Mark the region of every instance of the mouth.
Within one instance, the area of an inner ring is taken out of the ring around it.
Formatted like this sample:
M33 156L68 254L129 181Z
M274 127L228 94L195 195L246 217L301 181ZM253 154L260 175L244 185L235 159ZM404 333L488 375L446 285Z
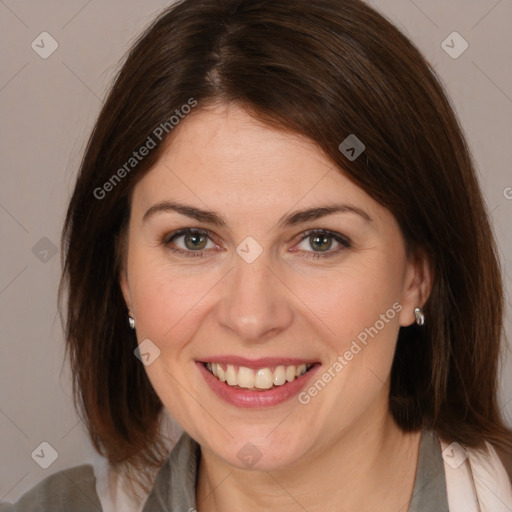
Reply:
M251 368L244 366L239 366L231 364L211 362L203 362L204 367L217 379L222 382L235 389L249 391L259 392L271 390L285 385L298 379L310 371L315 363L310 363L295 365L280 365L255 368Z
M257 360L251 360L232 356L224 356L215 359L202 361L196 360L196 364L210 390L221 400L237 407L261 409L276 406L289 400L300 393L321 367L321 363L306 360L292 359L265 358Z

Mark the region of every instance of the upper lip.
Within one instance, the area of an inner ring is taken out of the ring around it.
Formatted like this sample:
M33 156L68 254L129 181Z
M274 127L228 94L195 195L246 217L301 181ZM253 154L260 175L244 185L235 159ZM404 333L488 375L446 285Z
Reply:
M255 359L251 359L232 355L227 355L223 356L214 356L203 358L197 361L208 363L230 364L234 366L241 366L254 369L279 366L281 365L286 366L306 364L313 364L317 362L313 359L307 359L284 357L268 357Z

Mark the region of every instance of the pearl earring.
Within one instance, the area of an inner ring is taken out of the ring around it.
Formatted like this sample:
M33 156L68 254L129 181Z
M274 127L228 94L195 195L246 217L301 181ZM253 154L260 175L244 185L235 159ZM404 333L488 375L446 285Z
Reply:
M416 324L421 326L424 325L425 320L425 316L422 308L420 307L416 307L414 310L415 320L416 318Z
M131 316L129 314L128 319L129 325L131 329L135 329L135 319Z

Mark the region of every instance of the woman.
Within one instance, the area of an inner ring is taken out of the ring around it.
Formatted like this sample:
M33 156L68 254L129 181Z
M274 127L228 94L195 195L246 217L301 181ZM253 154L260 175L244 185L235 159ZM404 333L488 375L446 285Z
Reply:
M86 465L55 474L3 510L191 510L206 511L252 510L511 511L512 488L503 463L512 451L512 434L502 420L495 395L504 299L496 248L471 158L456 118L432 69L411 43L379 13L357 0L224 0L185 0L167 9L135 43L105 103L87 147L63 231L65 265L61 292L67 291L66 337L73 371L76 400L97 450L109 460L110 477ZM170 453L162 422L168 412L185 432Z

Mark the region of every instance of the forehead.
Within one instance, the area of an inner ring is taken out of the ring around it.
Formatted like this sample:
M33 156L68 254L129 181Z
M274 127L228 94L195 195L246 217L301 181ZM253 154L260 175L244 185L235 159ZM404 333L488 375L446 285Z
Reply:
M181 121L158 162L137 185L134 192L134 210L146 209L157 202L176 199L222 211L227 209L249 216L262 215L268 212L287 211L296 206L308 206L322 203L349 202L364 205L369 212L376 214L379 207L363 190L351 181L327 158L316 144L305 137L268 126L257 120L240 107L215 106L207 109L197 110Z

